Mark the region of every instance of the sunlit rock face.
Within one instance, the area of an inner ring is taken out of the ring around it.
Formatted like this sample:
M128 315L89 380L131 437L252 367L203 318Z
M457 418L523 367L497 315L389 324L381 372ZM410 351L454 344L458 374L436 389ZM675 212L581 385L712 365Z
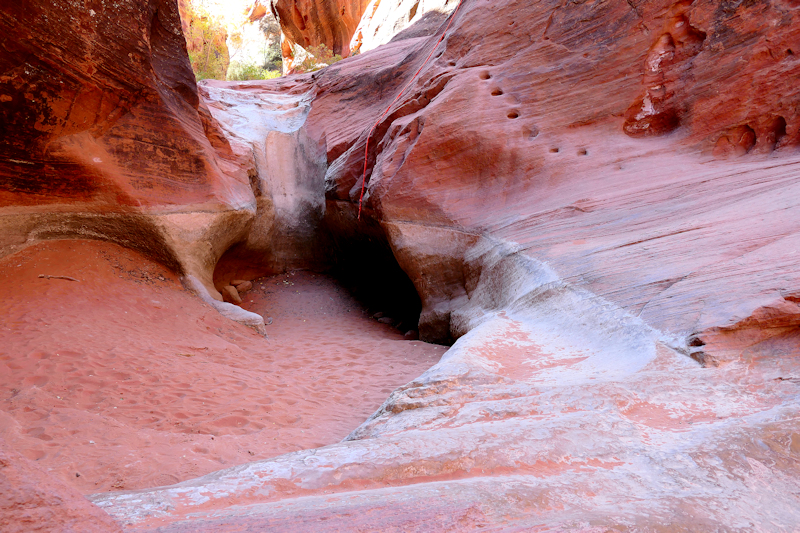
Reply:
M390 41L432 35L446 18L459 4L459 0L372 0L367 7L351 41L351 50L363 52L373 49Z
M254 277L268 273L279 273L294 269L307 268L322 270L330 266L332 258L322 234L321 223L325 210L324 178L327 166L324 144L309 138L305 126L314 95L304 92L279 92L261 83L228 83L208 80L200 83L200 92L226 140L238 155L253 162L250 177L257 210L246 237L233 245L220 260L216 270L216 278L226 272Z
M350 52L349 43L369 1L367 0L271 0L271 9L280 23L285 37L291 43L295 43L305 48L315 47L323 44L336 54L346 57Z
M195 80L188 61L176 2L167 0L112 4L100 1L55 6L50 2L15 2L4 6L0 24L3 37L0 59L0 199L0 253L5 254L32 240L81 235L107 239L138 249L180 271L193 274L210 286L210 274L218 257L243 232L255 209L246 163L233 154L197 94Z

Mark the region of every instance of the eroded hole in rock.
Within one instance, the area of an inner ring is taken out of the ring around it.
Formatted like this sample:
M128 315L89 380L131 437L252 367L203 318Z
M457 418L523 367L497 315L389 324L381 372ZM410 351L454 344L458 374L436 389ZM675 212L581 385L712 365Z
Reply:
M771 121L770 128L767 135L767 141L773 149L779 145L786 135L787 131L787 123L784 117L778 116Z
M341 283L366 310L373 319L392 326L407 339L416 339L418 335L418 326L421 309L421 302L413 284L398 264L389 246L383 239L373 236L360 236L352 239L337 239L334 244L336 251L336 262L330 274Z
M750 152L757 143L757 139L755 131L749 124L745 124L730 128L723 133L718 139L713 150L714 157L723 157L741 156Z
M523 137L529 140L534 140L539 134L539 129L534 126L524 126L522 130Z

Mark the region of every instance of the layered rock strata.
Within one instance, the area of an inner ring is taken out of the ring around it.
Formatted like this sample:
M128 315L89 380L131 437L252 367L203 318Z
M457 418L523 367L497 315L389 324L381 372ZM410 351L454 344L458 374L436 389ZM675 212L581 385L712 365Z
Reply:
M373 130L367 160L366 210L381 222L426 303L421 331L430 325L429 339L448 336L447 307L463 290L462 251L480 234L517 242L531 256L545 261L568 281L608 299L653 326L675 335L679 344L705 362L715 362L702 332L746 328L751 316L775 316L775 322L755 321L776 333L797 324L792 305L798 285L793 251L798 229L789 213L797 206L799 119L796 110L800 96L791 81L797 70L797 7L785 2L727 5L701 2L612 2L595 11L583 5L509 3L499 6L467 1L429 64ZM365 143L371 127L426 58L436 38L400 41L327 69L313 81L318 93L306 128L326 141L329 167L326 174L329 208L352 209L361 195ZM426 240L449 243L432 262ZM419 258L408 253L408 241L420 243ZM419 235L398 238L412 229Z
M12 3L2 8L0 28L4 36L0 58L0 169L0 254L5 255L44 238L89 237L109 240L137 249L178 271L195 276L218 298L211 279L214 266L227 247L245 234L256 208L249 181L247 164L232 152L198 95L188 59L176 2L168 0L155 0L115 6L101 2L88 2L81 6L63 5L56 8L49 2Z

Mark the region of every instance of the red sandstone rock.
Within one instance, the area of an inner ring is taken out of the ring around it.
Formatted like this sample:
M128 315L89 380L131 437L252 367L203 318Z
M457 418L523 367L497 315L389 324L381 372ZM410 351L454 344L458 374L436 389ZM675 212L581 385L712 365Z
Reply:
M350 54L349 43L369 0L271 0L271 8L281 25L282 30L289 43L297 43L305 49L323 44L336 54L346 57Z
M267 14L268 10L268 6L266 0L256 0L250 8L247 18L248 22L252 23L261 20Z
M402 265L415 282L427 309L421 329L422 338L442 338L447 330L450 303L465 294L461 258L479 233L518 242L530 255L547 261L561 276L608 299L656 327L681 336L741 320L768 302L767 294L786 292L798 282L793 259L775 276L777 254L797 239L798 226L777 204L793 210L800 198L791 178L798 172L797 146L800 142L799 96L792 83L798 68L799 11L781 0L723 8L712 2L612 2L589 14L587 6L508 2L486 21L483 2L463 4L451 30L420 75L373 132L367 162L366 214L380 219ZM329 210L354 210L360 196L366 134L436 44L432 37L423 43L400 41L340 63L314 79L318 94L307 126L312 135L326 140L330 167L327 173ZM749 155L728 165L709 161L712 156ZM765 185L757 191L736 196L734 190L748 190L754 179ZM763 157L773 153L781 161L779 170ZM438 252L441 242L462 243ZM425 229L411 234L415 223Z
M230 244L241 237L255 205L247 174L247 161L235 156L199 97L188 59L175 0L151 0L115 6L95 2L56 7L50 2L5 2L0 19L3 38L0 59L0 205L0 255L7 255L27 243L46 238L80 236L111 240L139 250L177 270L197 276L213 292L211 281L214 264Z
M74 488L48 474L33 462L10 448L3 439L0 439L0 529L5 533L23 533L69 531L108 533L122 530L109 515L92 504Z
M222 287L221 293L223 297L223 301L230 303L237 304L237 305L242 303L242 299L239 294L237 290L234 286L229 285Z
M367 233L386 240L423 300L422 339L458 340L439 365L392 394L377 412L343 443L241 466L178 485L139 492L97 495L92 498L122 521L164 531L261 529L278 524L323 531L355 526L373 530L490 527L501 529L676 529L797 528L799 457L796 304L800 282L800 224L794 214L800 207L800 122L796 88L799 6L788 0L721 5L717 2L612 1L602 4L465 1L429 65L422 65L440 36L399 40L312 75L259 84L208 84L205 99L236 154L251 152L265 164L271 146L297 155L324 147L327 171L321 187L318 174L293 168L286 175L308 177L301 194L262 194L254 226L237 261L281 238L279 259L310 251L318 216L341 236ZM271 112L290 101L309 111L278 139L236 115L268 104ZM296 180L259 174L253 188L281 192ZM357 219L366 137L378 121L369 141L364 211ZM311 214L300 223L274 206L282 197L293 216L307 198ZM306 231L301 238L272 231L277 220ZM383 119L381 114L420 67L421 74Z
M247 292L253 288L252 282L244 280L232 280L231 283L239 293Z

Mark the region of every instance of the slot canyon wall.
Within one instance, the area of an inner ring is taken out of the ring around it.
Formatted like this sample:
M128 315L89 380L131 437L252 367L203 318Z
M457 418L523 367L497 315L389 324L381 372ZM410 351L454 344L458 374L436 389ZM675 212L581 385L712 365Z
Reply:
M243 235L255 209L246 162L239 160L219 133L204 103L199 100L175 2L123 3L113 10L102 2L88 3L83 7L14 2L4 5L0 25L2 32L0 126L0 196L1 255L5 255L40 239L75 237L106 239L138 250L180 272L198 276L212 291L210 272L219 257L232 242Z
M467 3L432 59L371 135L365 208L382 223L398 258L426 300L428 339L446 339L450 334L449 307L464 295L463 251L484 235L517 242L522 251L551 265L565 280L609 300L658 329L675 334L678 344L709 365L725 357L727 343L747 343L797 325L797 281L792 256L797 229L790 217L800 130L798 119L796 5L790 2L748 4L739 2L641 2L637 4L477 4ZM356 57L308 77L281 79L272 86L298 94L312 90L316 96L305 129L327 147L326 187L329 217L341 223L360 198L366 134L430 52L436 42L402 35L367 58Z
M465 530L479 526L518 531L790 530L799 528L800 296L800 4L795 0L658 0L587 2L465 0L428 11L407 2L287 2L273 1L286 36L340 50L392 6L399 33L382 45L317 72L262 82L194 82L188 63L175 2L153 0L114 11L99 1L54 12L43 3L2 8L0 60L0 227L0 254L7 255L42 239L92 237L134 248L183 275L216 299L222 274L249 268L251 275L332 265L342 243L365 238L385 241L422 299L419 333L424 340L454 344L438 365L389 396L382 408L341 443L244 465L169 487L94 495L90 499L130 531L285 529ZM361 219L359 213L365 153L367 170Z

